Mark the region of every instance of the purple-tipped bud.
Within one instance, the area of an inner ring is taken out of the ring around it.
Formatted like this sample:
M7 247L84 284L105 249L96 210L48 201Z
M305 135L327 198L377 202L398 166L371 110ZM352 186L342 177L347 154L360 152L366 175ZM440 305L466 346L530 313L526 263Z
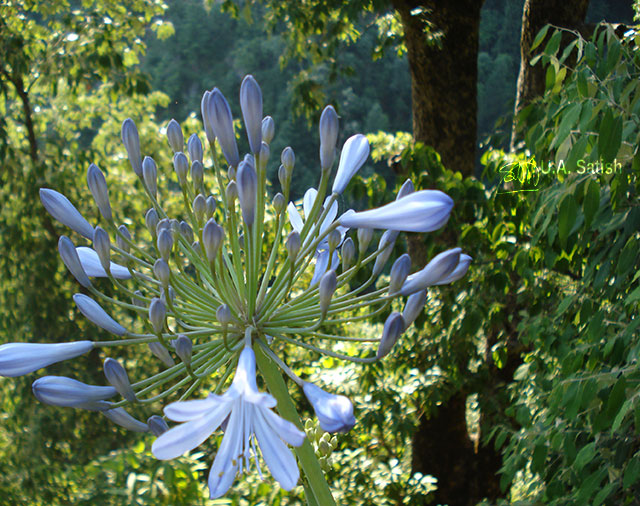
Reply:
M70 239L65 236L61 236L58 243L59 253L65 265L80 284L86 288L90 288L92 285L81 263L74 245Z
M185 221L181 221L180 224L180 235L185 238L185 240L189 243L193 242L194 238L194 235L193 230L190 224Z
M99 327L107 331L116 335L121 336L127 333L126 329L112 318L96 301L86 295L77 293L73 296L73 300L80 311L87 319Z
M287 171L283 165L280 165L279 168L278 173L278 177L281 187L282 191L286 193L288 191L290 179L289 175Z
M320 156L321 168L325 170L329 169L332 165L335 159L336 151L336 146L338 135L338 117L334 108L330 105L324 109L320 119L319 127L320 139Z
M357 233L358 242L360 253L363 254L365 253L373 237L374 230L369 228L358 228Z
M180 186L185 186L187 179L187 175L189 171L189 165L187 157L182 153L176 153L173 159L174 169L176 173Z
M263 107L261 90L259 86L252 75L246 75L242 82L240 92L240 103L249 143L252 153L259 153L261 148L262 138L262 111Z
M192 353L192 341L185 335L179 335L173 343L174 348L178 356L184 363L188 365L191 363Z
M337 277L334 270L331 270L322 275L319 285L319 303L323 318L325 317L330 305L332 297L337 287Z
M421 270L409 276L402 286L400 293L405 296L423 290L444 280L454 271L460 260L461 248L454 248L445 251L437 255Z
M192 204L192 208L198 222L201 223L204 219L207 209L206 199L202 194L198 194L194 199Z
M36 380L32 385L32 390L35 397L41 402L55 406L62 407L71 407L92 410L101 410L105 409L110 405L103 400L114 396L116 392L115 388L111 387L89 385L73 379L65 377L51 376L46 376Z
M154 208L150 208L145 215L145 223L153 239L157 238L156 237L156 228L159 222L159 218L157 212Z
M213 218L208 220L203 229L202 241L208 261L210 262L214 262L221 245L224 238L224 229L218 225Z
M24 375L35 371L39 369L55 363L76 357L86 353L92 349L94 345L91 341L76 341L78 342L49 344L31 343L8 343L0 346L0 376L13 377Z
M343 243L341 249L341 259L343 272L349 269L353 263L355 256L356 252L355 245L350 236Z
M238 197L238 190L237 185L235 181L230 181L227 186L225 190L225 194L227 202L229 203L233 203Z
M108 189L104 175L100 169L94 164L90 164L87 173L87 183L96 204L101 214L105 220L110 221L112 220L112 212L109 199Z
M160 220L159 220L156 226L156 236L158 236L162 230L166 230L170 232L171 232L171 223L169 219L168 218L164 218Z
M335 250L340 244L342 240L342 236L341 232L337 230L332 230L334 231L330 232L327 238L327 242L331 251Z
M157 415L153 415L147 419L147 425L151 433L152 433L157 437L161 435L169 429L169 428L165 420L161 417Z
M273 119L271 116L267 116L263 118L261 127L262 129L262 140L268 144L270 144L274 137L275 133L275 127Z
M132 238L126 226L123 224L118 227L119 234L116 237L116 241L118 248L129 254L130 249L130 245L132 241Z
M162 258L158 258L154 264L153 269L155 277L159 280L162 285L166 287L169 283L170 279L170 269L167 261Z
M378 249L380 252L376 258L372 272L373 277L379 275L382 271L392 253L395 242L399 234L395 231L388 230L383 233L379 242Z
M168 367L171 367L175 365L175 362L165 347L159 342L152 342L148 344L150 351Z
M182 130L178 122L173 118L168 124L166 133L169 144L174 153L180 152L184 152L184 139Z
M106 272L110 272L110 239L107 232L99 226L97 226L94 232L93 243L93 247L99 257L100 263L105 271Z
M206 204L207 208L206 213L207 218L211 218L213 215L217 207L216 199L211 195L210 196L206 198Z
M232 317L230 309L227 304L222 304L217 308L216 313L216 318L218 322L222 325L226 325L230 322Z
M170 255L174 244L172 231L164 228L158 233L157 242L157 247L159 252L162 259L168 261Z
M345 433L355 426L356 420L353 413L353 406L350 400L344 396L331 394L311 383L305 382L303 385L303 390L307 398L313 407L321 427L324 431L332 433L338 432Z
M142 177L142 164L140 146L138 131L135 124L132 119L128 118L123 123L121 133L123 142L127 151L130 163L135 173L140 177Z
M223 153L229 165L236 167L239 162L239 156L233 126L233 120L228 102L221 92L215 87L206 101L207 109L207 119L211 122L211 126Z
M257 187L258 183L256 171L252 165L243 160L238 167L237 176L237 181L238 197L244 221L247 226L251 227L255 219L257 200Z
M192 163L191 168L191 179L194 187L196 191L202 186L204 174L204 168L202 163L196 160Z
M164 302L159 298L153 298L150 304L149 309L149 319L155 333L160 334L163 332L165 323L166 315L166 307Z
M426 294L426 290L421 290L423 291L416 292L409 296L406 303L402 314L405 324L405 330L411 325L422 311L427 301Z
M345 143L342 150L339 164L333 186L332 193L342 194L349 182L365 162L369 154L369 143L366 137L361 134L356 134L348 139Z
M285 243L285 247L292 262L294 262L300 250L301 246L301 241L300 234L296 231L292 231L288 236Z
M462 278L467 272L471 263L472 259L469 255L461 254L459 260L458 264L454 270L447 276L434 284L439 285L449 284L454 282Z
M278 192L274 197L272 203L274 210L277 215L279 215L284 211L286 203L286 201L282 193Z
M119 407L101 411L102 414L113 422L128 430L136 432L148 432L149 428L146 424L134 418L122 407Z
M187 150L189 154L191 161L198 161L203 164L203 147L201 142L197 134L192 134L189 138L187 144Z
M79 233L88 239L92 239L93 235L93 228L88 222L65 196L60 193L50 189L41 188L39 192L40 198L43 205L49 214L58 221L66 226Z
M267 164L270 154L270 150L269 145L263 142L260 150L259 159L259 163L258 170L263 174L266 170Z
M132 387L126 371L122 365L116 359L108 358L104 361L104 365L103 367L105 375L108 381L116 390L119 393L126 399L131 402L136 402L136 396Z
M294 167L295 163L295 156L294 152L292 148L288 146L282 152L281 157L281 161L282 165L289 175L291 173Z
M411 268L411 260L409 255L405 253L398 258L393 264L390 273L389 290L389 294L394 294L398 293L410 272Z
M382 335L377 352L377 358L380 359L387 355L391 350L404 330L405 328L405 323L401 314L397 312L392 312L385 322Z
M211 119L209 116L209 107L208 102L211 95L211 91L205 91L202 98L201 103L201 112L205 129L205 133L208 141L212 146L215 140L215 135L212 124Z
M145 184L152 196L156 197L157 193L157 167L155 162L150 156L145 156L142 163L143 175L143 179Z

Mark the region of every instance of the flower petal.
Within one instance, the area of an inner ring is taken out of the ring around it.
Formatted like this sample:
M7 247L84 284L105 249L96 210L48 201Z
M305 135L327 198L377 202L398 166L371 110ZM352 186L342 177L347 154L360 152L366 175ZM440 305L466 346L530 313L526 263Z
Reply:
M339 164L333 186L332 192L341 194L355 174L365 162L369 154L369 143L365 135L357 134L347 139L342 150Z
M58 221L92 241L94 229L69 200L62 194L54 190L45 188L41 188L39 192L40 198L43 205L49 214Z
M298 233L302 232L303 227L304 223L294 203L290 202L287 207L290 222L293 229Z
M211 500L220 497L226 493L235 479L238 468L238 458L241 452L243 438L244 422L241 406L235 406L231 414L223 440L217 453L213 464L209 474L208 483Z
M211 394L205 399L201 399L185 401L174 402L166 406L163 411L168 418L174 421L181 422L193 420L202 416L216 407L221 404L221 397Z
M76 248L76 250L82 266L89 277L108 277L100 262L99 257L96 251L89 247L80 246ZM128 269L124 266L111 262L110 264L110 268L112 276L117 279L131 279L131 274Z
M314 188L309 188L305 193L303 199L303 209L305 217L305 220L308 220L313 206L315 202L318 191Z
M262 409L261 412L265 420L275 433L279 434L279 437L289 444L295 447L301 446L306 436L304 432L300 430L291 422L281 417L269 409Z

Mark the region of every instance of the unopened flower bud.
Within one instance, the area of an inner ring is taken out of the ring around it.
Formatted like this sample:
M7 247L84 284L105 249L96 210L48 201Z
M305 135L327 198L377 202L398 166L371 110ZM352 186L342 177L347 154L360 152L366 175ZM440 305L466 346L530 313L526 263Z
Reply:
M269 145L262 141L262 145L260 150L259 159L259 164L258 168L259 172L264 173L266 170L267 164L270 154L270 150Z
M319 303L323 318L326 316L332 297L337 287L337 277L334 270L330 270L324 274L320 280L319 287Z
M275 132L275 127L273 119L270 115L263 118L261 127L262 129L262 140L268 144L270 144L273 139Z
M155 231L157 237L161 232L162 230L166 230L170 232L171 232L171 223L169 219L168 218L164 218L160 220L159 220L156 226L156 230Z
M278 177L281 187L282 191L286 193L288 191L290 179L287 171L283 165L280 165L278 172Z
M395 344L405 328L405 323L402 315L398 312L392 312L385 322L382 335L377 352L377 358L380 359L387 355Z
M15 377L27 374L52 364L76 357L88 352L95 346L91 341L75 341L77 342L65 343L46 344L36 343L7 343L0 346L0 376L11 377Z
M233 127L233 121L230 108L226 99L218 89L214 87L206 102L208 110L206 119L209 120L224 156L228 164L235 167L239 161L239 155Z
M197 255L201 255L202 251L201 252L201 247L200 242L196 240L191 245L193 250Z
M98 255L101 264L106 273L110 272L110 239L107 232L99 226L97 226L94 231L93 244L94 249Z
M237 176L237 186L239 203L242 211L243 219L247 226L251 226L255 219L257 200L257 184L258 184L256 171L252 165L243 160L238 167Z
M178 122L173 118L168 124L166 133L169 144L174 153L178 152L182 152L184 149L184 139L182 130Z
M136 432L148 432L149 430L148 425L136 419L132 416L122 407L118 407L101 411L102 414L113 422L128 430Z
M198 161L203 164L203 149L202 144L197 134L192 134L189 138L187 144L187 150L191 161Z
M125 252L125 253L129 253L130 249L130 245L132 241L132 238L126 226L123 224L118 227L119 234L116 235L116 241L118 248Z
M282 193L278 192L274 197L272 202L274 210L278 216L279 215L283 212L283 211L285 207L286 203L285 199Z
M208 103L211 93L212 92L207 90L203 95L201 102L201 112L203 120L203 124L205 128L205 132L208 142L213 145L215 138L215 134L211 120L209 116L209 108Z
M202 186L204 174L204 169L203 164L197 160L192 163L191 168L191 177L193 185L196 191Z
M209 262L214 262L224 237L224 229L217 224L215 220L211 217L207 222L203 228L202 237L203 244L207 258Z
M167 286L169 284L170 276L170 269L168 264L166 260L162 258L158 258L154 264L153 269L155 277L160 281L163 286Z
M365 162L369 154L369 143L365 135L357 134L348 139L345 143L342 150L339 164L332 189L333 193L342 194L344 190L352 178Z
M378 247L378 251L380 252L376 258L372 272L373 277L381 273L388 260L392 253L395 242L399 234L397 231L387 230L382 234Z
M136 290L131 298L132 304L137 307L144 308L146 307L144 296L140 290Z
M173 288L174 287L169 286L166 294L164 288L160 288L160 297L162 301L166 304L169 302L173 304L175 300L175 292Z
M89 385L73 379L65 377L53 376L46 376L36 380L32 385L32 390L35 397L41 402L55 406L64 407L71 407L92 410L101 410L109 406L104 400L114 396L117 392L113 387Z
M157 247L159 252L162 259L168 261L170 255L174 244L172 232L168 229L164 228L159 232L157 239Z
M153 239L157 238L156 237L156 228L158 224L159 220L158 214L154 208L150 208L145 215L145 223Z
M74 245L72 241L67 236L61 236L58 243L59 253L65 265L80 284L86 288L90 288L92 285L81 263Z
M107 358L104 363L104 372L107 379L112 386L126 399L131 402L136 402L136 397L125 369L117 360L111 358Z
M179 226L180 232L183 238L184 237L187 242L191 243L194 239L194 235L193 230L190 224L185 221L181 221Z
M175 365L175 362L165 347L159 342L152 342L148 344L150 351L168 367L171 367Z
M288 174L292 173L295 163L295 155L293 150L291 147L287 147L282 151L281 158L281 162Z
M193 201L192 208L198 222L201 223L204 219L207 210L206 199L202 194L198 194Z
M411 325L422 311L426 303L426 290L422 290L414 293L408 297L402 314L405 324L405 330Z
M327 240L330 250L334 250L339 246L340 242L342 239L342 235L338 230L334 230L328 234Z
M242 82L240 92L240 103L249 143L252 153L257 153L261 150L262 136L262 111L263 107L261 90L255 79L250 75L246 75Z
M65 196L60 193L50 189L41 188L39 194L42 204L50 215L58 221L87 238L92 240L93 232L93 228L89 223Z
M338 135L338 117L333 107L330 105L324 109L320 119L319 127L320 137L320 159L322 171L330 168L335 160L337 139Z
M210 196L206 198L206 213L207 219L211 218L213 215L217 207L216 200L211 194Z
M180 235L181 231L180 225L180 221L174 218L173 218L169 220L170 224L170 229L173 235L173 237Z
M114 320L96 301L86 295L77 293L73 296L73 300L80 311L89 321L101 328L115 335L121 336L127 333L125 328Z
M332 433L337 432L347 433L354 426L356 421L353 412L353 406L350 400L346 396L330 394L314 384L305 382L303 385L303 390L307 398L313 407L321 427L324 431Z
M421 270L409 276L404 283L401 289L401 294L406 296L439 283L446 279L456 268L460 260L461 252L461 248L454 248L445 251L437 255Z
M184 363L188 365L191 363L192 351L192 341L185 335L180 335L174 340L173 345L177 355Z
M189 165L187 157L182 153L180 152L175 154L173 159L174 169L176 173L180 186L184 187L186 183L187 179L187 174L189 170Z
M349 269L353 263L355 256L356 252L355 245L350 236L343 243L341 249L341 256L342 266L343 272Z
M159 298L153 298L150 304L149 309L149 319L155 333L159 334L163 333L166 316L166 307L164 302Z
M142 177L142 164L139 137L136 126L132 119L128 118L123 123L121 133L123 142L127 151L130 163L135 173L140 177Z
M217 308L216 313L216 318L218 322L222 325L227 325L231 320L232 315L228 305L222 304Z
M292 231L288 236L285 243L285 247L292 262L294 262L300 250L301 246L301 241L300 234L296 231Z
M152 196L156 197L157 193L157 167L155 162L150 156L145 156L142 163L143 175L144 182Z
M411 260L408 254L405 253L398 258L393 264L390 273L389 290L389 294L394 294L398 293L410 272L411 268Z
M104 175L100 169L93 163L89 167L87 173L87 183L96 204L101 214L105 220L110 221L112 220L112 212L109 199L108 189Z
M357 232L358 244L359 250L361 255L364 255L373 237L374 230L369 228L358 228Z
M147 425L151 433L157 437L161 435L169 429L169 428L165 420L161 417L157 415L153 415L147 419Z

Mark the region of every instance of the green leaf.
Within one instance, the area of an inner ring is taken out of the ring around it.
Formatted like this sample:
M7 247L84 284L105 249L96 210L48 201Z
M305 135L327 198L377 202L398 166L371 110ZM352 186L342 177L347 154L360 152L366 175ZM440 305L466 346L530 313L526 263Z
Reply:
M531 46L530 50L532 51L541 44L544 39L545 38L547 33L550 26L551 25L547 24L539 31L534 40Z
M627 489L637 481L640 476L640 456L636 455L630 460L624 472L623 479L623 488Z
M616 156L620 148L622 140L622 118L618 116L614 117L611 109L607 109L599 128L598 147L598 151L604 162L611 162Z
M600 200L600 190L598 182L592 179L585 185L585 194L583 202L583 212L585 219L585 227L588 228L599 208Z
M606 407L606 412L609 418L614 418L621 408L622 405L626 398L626 393L627 381L623 375L615 384L608 395L608 399Z
M569 235L576 220L578 208L575 199L572 195L567 195L563 200L560 206L558 218L558 236L561 242L564 243Z
M616 416L612 425L611 431L612 433L618 430L623 422L625 417L630 409L632 408L633 404L633 399L627 399L623 404L621 408Z
M592 442L583 447L578 453L574 463L574 467L579 471L583 469L594 457L596 453L596 443Z

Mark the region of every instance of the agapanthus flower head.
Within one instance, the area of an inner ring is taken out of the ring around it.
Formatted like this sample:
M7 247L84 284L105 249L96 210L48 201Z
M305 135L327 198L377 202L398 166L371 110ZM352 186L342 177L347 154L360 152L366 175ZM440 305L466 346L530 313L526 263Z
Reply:
M157 435L151 451L160 459L173 459L197 447L220 427L225 432L208 477L211 497L221 497L239 474L263 462L286 491L296 486L300 470L290 447L300 448L306 436L291 411L283 418L272 410L281 402L292 403L285 388L277 382L278 368L303 389L324 431L345 432L355 425L354 405L344 395L332 394L299 376L280 358L291 345L336 359L367 364L385 357L424 308L428 287L454 282L465 274L472 259L455 247L439 255L420 271L410 274L412 261L406 253L393 263L393 252L402 245L400 231L428 232L446 224L454 202L439 190L415 190L412 181L405 181L393 202L372 210L357 211L340 209L348 183L368 159L370 142L360 133L344 142L333 184L330 177L339 135L338 117L332 106L325 107L320 123L320 156L317 185L305 192L301 202L290 201L290 187L297 158L289 146L277 157L270 152L276 129L272 117L262 117L262 98L257 81L248 75L241 85L240 102L251 153L240 157L230 105L218 88L205 92L200 106L208 146L203 146L197 132L185 132L175 119L168 123L166 133L173 164L167 168L142 152L137 127L131 118L122 123L122 139L132 168L138 178L135 187L148 203L137 227L130 219L126 227L110 204L106 176L93 164L87 170L87 183L101 217L100 224L88 222L70 200L54 189L41 189L41 200L48 213L79 236L59 238L59 252L65 265L84 290L73 297L80 313L99 328L115 336L55 344L13 343L0 346L0 375L18 376L97 349L104 361L104 385L88 385L67 377L45 376L32 383L35 396L47 404L100 411L107 419L127 429ZM134 360L119 360L115 352L119 346L132 346L158 360L159 370L147 376ZM357 338L349 335L352 322L387 314L382 335ZM351 356L331 347L337 341L362 344ZM180 209L160 184L166 182L180 193L184 208ZM276 170L281 186L269 197L267 176ZM198 387L205 381L222 394L198 395ZM260 373L271 393L260 392L257 387L256 355ZM179 424L171 426L158 414L164 404L164 417ZM303 466L310 452L296 453ZM393 310L405 296L403 313ZM100 289L111 282L108 296Z

